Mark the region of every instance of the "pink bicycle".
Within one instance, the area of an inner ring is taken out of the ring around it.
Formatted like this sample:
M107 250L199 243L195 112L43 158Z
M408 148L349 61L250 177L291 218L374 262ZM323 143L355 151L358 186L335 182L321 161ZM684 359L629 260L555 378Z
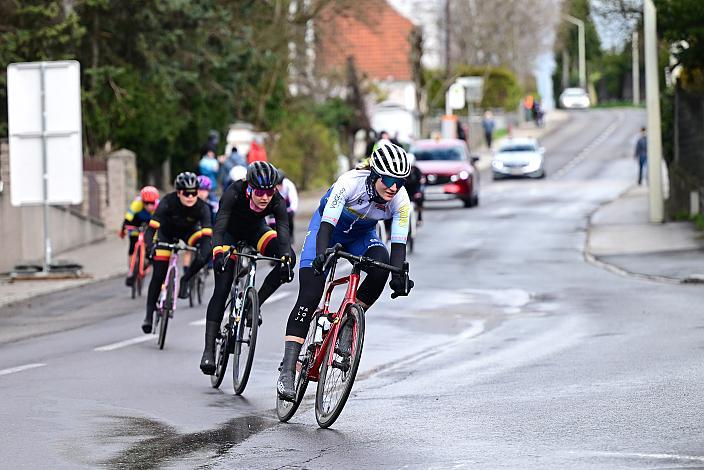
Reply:
M156 320L152 331L156 334L157 328L159 332L158 345L160 350L164 348L166 335L169 319L173 318L173 314L176 308L176 300L178 296L179 281L178 252L183 250L193 252L197 252L197 248L189 246L180 239L177 243L173 244L161 242L156 243L155 249L163 249L171 251L168 269L165 282L162 284L156 308Z

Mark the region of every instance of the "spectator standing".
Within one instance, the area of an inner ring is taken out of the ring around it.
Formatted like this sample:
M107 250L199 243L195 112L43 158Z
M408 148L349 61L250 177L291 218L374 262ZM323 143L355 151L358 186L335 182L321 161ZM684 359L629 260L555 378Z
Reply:
M246 169L247 164L244 157L240 154L235 146L233 146L230 153L223 163L221 170L221 177L223 184L223 189L226 189L232 181L230 175L233 168L237 166L240 166Z
M201 159L198 166L199 174L207 177L211 182L212 192L216 191L217 187L217 179L220 165L217 159L213 150L208 150L204 156Z
M638 185L641 185L647 162L647 140L646 127L641 128L640 136L637 141L635 149L634 156L638 163Z
M484 114L482 122L482 127L483 127L486 144L489 149L493 148L492 147L493 134L495 126L495 122L493 118L493 115L491 111L487 110Z
M249 151L247 155L247 163L250 164L256 161L268 161L265 148L263 144L263 140L260 136L256 136L252 142Z

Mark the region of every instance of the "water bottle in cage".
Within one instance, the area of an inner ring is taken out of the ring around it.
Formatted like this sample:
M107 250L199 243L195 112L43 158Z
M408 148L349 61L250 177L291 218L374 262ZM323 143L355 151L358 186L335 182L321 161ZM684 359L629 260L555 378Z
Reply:
M330 328L330 323L326 315L321 315L318 319L315 335L314 342L317 343L322 343Z

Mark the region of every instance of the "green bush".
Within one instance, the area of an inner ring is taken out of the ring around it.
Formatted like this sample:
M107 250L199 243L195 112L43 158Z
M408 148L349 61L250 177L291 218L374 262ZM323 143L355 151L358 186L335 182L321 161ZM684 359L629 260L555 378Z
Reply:
M464 76L484 76L483 98L479 106L483 108L500 108L508 110L516 109L523 95L523 91L515 74L505 67L484 67L464 65L460 65L455 68L451 82L457 77ZM444 109L444 96L449 84L444 79L444 72L437 70L424 70L424 81L430 109Z
M319 188L328 185L333 181L337 168L337 159L335 149L335 137L330 129L317 120L314 114L307 112L297 112L283 120L277 132L271 155L271 162L283 170L290 179L302 190Z

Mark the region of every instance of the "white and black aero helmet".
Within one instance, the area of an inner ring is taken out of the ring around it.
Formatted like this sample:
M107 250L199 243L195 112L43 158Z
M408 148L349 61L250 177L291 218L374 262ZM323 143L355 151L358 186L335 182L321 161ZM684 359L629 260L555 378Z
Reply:
M280 179L280 175L277 169L270 163L263 161L255 161L248 166L246 180L249 186L254 189L259 189L266 190L275 188Z
M371 169L376 173L382 176L389 176L399 178L405 178L409 176L411 168L407 155L404 149L392 143L388 140L383 139L378 142L377 147L373 152L371 156L370 163Z
M197 190L199 187L197 177L194 173L190 172L183 172L178 174L175 180L174 184L175 190Z

